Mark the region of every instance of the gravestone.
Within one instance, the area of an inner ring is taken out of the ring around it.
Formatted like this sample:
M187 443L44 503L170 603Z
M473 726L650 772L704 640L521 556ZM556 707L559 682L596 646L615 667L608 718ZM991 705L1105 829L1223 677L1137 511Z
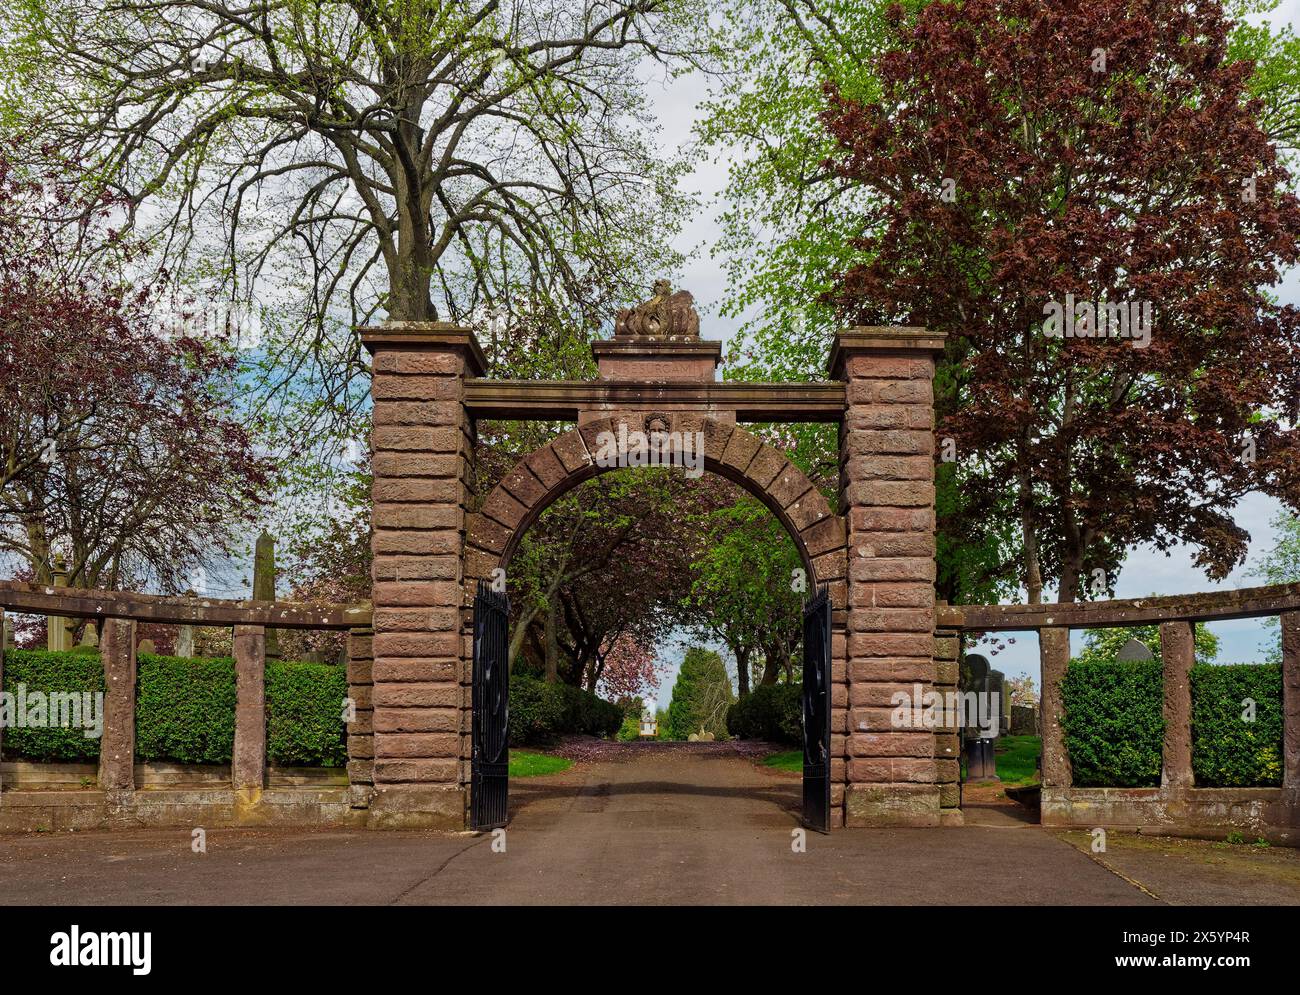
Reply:
M1039 710L1037 705L1011 705L1010 735L1020 735L1037 736L1041 734L1039 719Z
M995 753L995 742L1000 728L994 727L989 735L977 724L967 723L963 723L962 734L967 760L966 782L997 780ZM991 700L991 695L996 694L1000 705L1001 696L1002 675L992 669L987 658L978 654L968 654L963 657L960 676L962 692L979 695L980 717L984 716ZM961 713L964 720L967 715L967 710L963 708Z
M178 631L175 646L175 656L182 658L194 658L194 649L195 633L193 625L183 625L178 627ZM190 589L185 592L185 597L194 599L197 595L194 590Z
M256 541L254 561L253 601L274 601L276 597L276 568L274 539L269 533L263 532ZM279 659L280 655L277 629L266 628L264 642L266 659Z
M998 670L991 673L996 676L996 684L999 696L998 736L1010 735L1012 708L1012 692L1010 684L1005 680L1005 675Z
M1150 661L1154 659L1154 654L1145 644L1131 637L1121 648L1116 655L1116 661Z

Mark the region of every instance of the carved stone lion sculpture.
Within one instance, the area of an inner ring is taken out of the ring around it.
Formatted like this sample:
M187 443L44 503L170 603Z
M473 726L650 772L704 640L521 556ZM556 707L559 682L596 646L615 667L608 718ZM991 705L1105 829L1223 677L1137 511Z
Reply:
M631 309L623 309L618 312L615 327L615 336L684 336L699 337L699 316L694 307L692 294L685 290L673 292L668 280L658 280L653 287L653 297Z

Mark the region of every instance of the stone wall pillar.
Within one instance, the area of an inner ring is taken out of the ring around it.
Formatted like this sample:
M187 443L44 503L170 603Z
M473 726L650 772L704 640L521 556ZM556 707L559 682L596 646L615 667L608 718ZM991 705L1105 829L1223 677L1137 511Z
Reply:
M105 619L100 647L105 687L103 726L98 774L99 787L106 792L134 791L134 753L137 661L136 654L136 624L134 620Z
M1281 614L1283 654L1284 740L1284 801L1291 807L1293 824L1300 825L1300 610Z
M1163 684L1163 716L1165 725L1163 742L1161 788L1179 791L1194 786L1194 777L1192 765L1190 672L1194 661L1194 635L1192 622L1166 622L1159 625Z
M1070 634L1068 629L1054 627L1039 629L1041 681L1041 703L1042 753L1041 757L1042 785L1044 789L1069 788L1072 783L1072 772L1064 741L1063 719L1064 711L1061 686L1070 659ZM1048 823L1044 807L1044 824Z
M5 611L0 608L0 691L4 686L3 680L5 657L9 647L9 620ZM0 760L3 760L3 724L0 724Z
M831 740L830 763L831 797L831 829L842 828L845 824L845 806L848 778L849 752L849 697L847 647L847 611L837 608L832 611L831 656ZM835 604L834 591L831 596Z
M935 729L935 746L936 780L939 786L940 822L944 825L959 825L963 823L960 805L960 772L961 738L958 718L945 711L945 721ZM935 680L934 688L944 702L951 700L947 696L956 694L959 682L959 663L961 651L961 629L941 627L936 629L934 639Z
M358 628L350 631L347 638L347 671L348 691L353 719L347 723L348 775L353 807L368 807L374 784L373 661L373 630Z
M934 355L943 348L943 335L916 328L856 328L837 335L830 362L832 376L847 382L847 409L841 433L841 508L848 520L847 664L849 719L845 822L847 826L938 825L940 818L940 791L933 729L894 727L892 697L898 692L911 696L933 690L936 674L934 655L935 606L934 425L933 394Z
M256 804L265 786L266 755L265 667L267 648L267 636L265 628L259 625L238 625L234 627L233 648L236 682L236 708L232 771L232 788L241 795L240 801Z
M466 804L461 758L468 757L460 713L470 705L462 688L469 666L461 620L465 518L472 483L473 429L463 403L463 379L484 374L487 364L470 330L440 323L391 323L362 330L362 340L373 355L373 666L373 794L369 822L376 827L463 828Z

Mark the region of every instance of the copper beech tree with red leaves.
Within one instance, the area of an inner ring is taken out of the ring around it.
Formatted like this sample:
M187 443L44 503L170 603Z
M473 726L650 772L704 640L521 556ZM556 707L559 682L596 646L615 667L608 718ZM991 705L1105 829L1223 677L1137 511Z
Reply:
M57 176L26 177L0 154L0 547L9 571L49 584L56 555L65 555L69 585L113 589L130 584L182 591L194 567L231 552L241 522L250 520L267 490L271 466L257 454L251 435L236 416L232 400L237 387L237 361L222 342L181 333L163 335L158 306L148 288L135 289L126 275L138 260L112 226L121 206L103 198L85 199L76 169Z
M1226 57L1227 22L1218 4L1147 0L958 0L929 4L916 13L892 9L892 43L880 63L881 97L869 106L833 96L826 120L843 150L831 167L874 195L861 240L869 261L845 273L834 298L849 320L864 324L909 323L949 333L949 345L938 382L940 455L948 438L967 515L1012 517L1023 534L1022 580L1033 603L1054 579L1060 600L1069 601L1111 590L1128 545L1191 543L1206 574L1218 579L1243 560L1249 537L1229 514L1240 496L1257 489L1300 507L1300 438L1294 424L1300 395L1300 314L1269 296L1282 267L1297 261L1300 203L1244 89L1252 66ZM1137 309L1125 335L1096 336L1098 313L1120 303ZM1142 305L1150 305L1150 342L1141 342ZM1052 305L1075 310L1052 326Z

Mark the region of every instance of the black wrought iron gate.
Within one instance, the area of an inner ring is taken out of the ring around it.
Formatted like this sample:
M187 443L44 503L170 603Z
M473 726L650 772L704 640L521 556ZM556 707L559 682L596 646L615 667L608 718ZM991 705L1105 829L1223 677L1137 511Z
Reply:
M830 830L830 722L831 608L827 588L822 585L804 607L803 724L803 821L807 827L823 833Z
M508 785L508 686L509 682L508 631L509 602L506 593L493 591L487 582L479 581L474 607L472 695L471 829L481 830L504 826L507 819Z

